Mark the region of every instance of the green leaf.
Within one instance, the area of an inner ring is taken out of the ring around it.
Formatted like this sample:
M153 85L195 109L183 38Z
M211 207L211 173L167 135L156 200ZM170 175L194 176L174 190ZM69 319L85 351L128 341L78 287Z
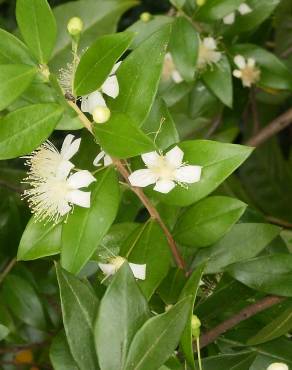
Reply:
M114 168L108 167L97 174L95 182L91 189L91 208L86 208L76 207L73 213L69 215L67 222L63 225L62 234L61 265L67 270L73 273L77 274L88 261L96 250L100 242L109 229L115 218L118 209L119 201L119 186L117 176Z
M140 290L127 263L124 263L115 275L111 283L101 301L95 326L95 336L96 350L98 355L100 367L104 370L123 369L130 344L135 334L150 316L150 312L147 305L147 302Z
M231 108L233 104L233 92L232 77L232 73L230 65L228 59L225 55L222 55L220 61L217 63L212 65L212 67L208 67L206 71L202 74L202 78L205 83L210 90L227 106ZM224 86L224 89L221 87Z
M59 105L51 103L50 103L32 105L22 108L10 113L5 117L0 120L0 160L13 158L30 153L47 139L53 130L62 115L63 111Z
M193 347L192 324L193 309L195 302L198 290L201 280L205 266L205 264L200 265L192 274L189 278L182 291L180 297L181 300L185 297L190 296L192 297L192 305L191 309L189 313L189 318L186 326L182 334L180 344L185 357L192 369L196 369L194 360Z
M148 300L152 296L158 286L167 274L171 261L171 256L167 240L160 226L153 220L148 222L136 229L124 243L121 248L120 255L126 257L129 262L140 264L146 264L146 279L143 281L139 281L139 285L142 291ZM156 248L152 248L154 244Z
M62 329L62 331L58 333L56 337L55 336L53 340L50 349L50 359L52 364L54 368L54 370L78 370L77 364L76 363L73 358L68 345L68 344L65 333Z
M47 223L45 224L39 222L32 216L24 231L18 248L17 259L20 260L32 260L40 258L57 254L60 252L61 244L61 238L62 224Z
M199 8L194 18L205 21L210 21L219 20L223 18L225 16L236 10L238 7L242 2L242 0L207 0L204 5Z
M0 341L6 338L10 331L9 328L1 324L0 325Z
M147 152L154 151L154 145L151 139L139 129L129 117L122 113L114 113L109 121L103 124L95 124L93 128L94 133L102 148L109 154L115 157L122 158L129 158Z
M52 12L48 3L46 0L17 0L16 7L16 16L18 25L24 40L32 53L41 64L46 64L49 60L56 42L57 31L56 22Z
M252 364L257 356L257 352L244 352L237 354L226 354L215 356L211 356L202 360L202 365L204 370L215 370L213 369L220 370L245 370L249 369Z
M96 41L96 37L106 34L110 34L116 32L117 24L121 15L130 8L137 4L137 0L127 0L123 1L117 0L85 0L87 1L82 0L78 1L70 1L54 8L54 14L57 22L58 34L57 42L51 63L52 69L58 73L60 68L65 68L67 63L72 61L71 45L72 41L67 29L67 25L69 20L77 15L81 18L84 24L82 35L79 45L79 50L83 50Z
M255 45L249 44L239 44L232 48L232 53L242 55L246 58L251 58L255 59L256 63L259 67L261 71L260 80L257 84L261 87L266 87L276 89L284 89L292 90L292 79L291 74L287 67L273 54Z
M170 51L176 66L185 81L190 82L194 79L195 68L197 61L199 45L199 38L194 28L191 24L186 18L182 17L178 17L175 21L173 26L170 45Z
M133 33L125 32L103 36L97 39L97 40L84 54L81 59L76 71L74 83L74 89L77 95L86 95L100 88L110 73L115 63L127 49L133 39L134 35Z
M35 67L19 64L10 65L2 64L0 67L0 78L1 82L0 91L0 111L4 109L17 99L17 97L21 95L31 83L37 71Z
M199 182L188 185L187 189L178 186L168 194L164 195L156 194L156 197L169 204L182 206L186 206L196 202L206 196L213 191L233 172L246 160L253 150L252 148L245 146L230 144L225 144L217 142L204 140L197 140L195 141L188 141L180 143L179 146L184 152L184 156L183 160L189 164L202 166L202 176Z
M37 328L41 330L45 330L46 326L46 322L43 309L42 304L33 286L26 280L19 276L9 274L5 279L2 292L2 296L5 302L16 317L23 322L33 327Z
M234 278L253 289L270 294L292 297L292 255L286 254L275 254L256 258L230 266L227 270Z
M180 294L187 280L187 279L183 270L179 268L171 267L168 273L168 274L164 280L163 280L158 289L158 293L159 295L166 305L175 304L178 300Z
M56 268L57 275L60 291L60 295L63 319L67 339L72 355L80 370L95 370L98 368L95 350L93 328L98 306L98 300L88 285L80 281L80 280L64 270L57 263Z
M236 199L220 196L213 196L202 200L189 208L180 216L175 226L173 233L174 236L177 241L182 244L194 247L204 247L213 244L226 234L230 229L238 220L246 209L246 204Z
M263 328L255 335L247 341L247 344L252 346L272 340L288 333L292 328L292 311L291 306L273 320Z
M148 115L151 109L158 87L165 53L169 39L171 27L166 25L152 35L128 56L117 71L117 76L120 88L120 93L118 97L110 102L110 107L114 110L120 111L129 115L137 126L141 126Z
M214 245L212 247L203 249L198 253L195 259L195 266L203 261L207 261L207 265L205 271L206 274L220 272L227 266L233 263L254 257L262 251L280 232L280 228L276 226L268 224L247 223L245 224L236 224L227 235Z
M18 38L3 29L0 29L0 64L25 64L32 65L34 64L27 48Z
M188 319L191 308L191 300L189 297L180 301L165 313L156 316L147 321L137 333L132 341L124 370L142 370L157 369L165 363L177 346L181 335Z

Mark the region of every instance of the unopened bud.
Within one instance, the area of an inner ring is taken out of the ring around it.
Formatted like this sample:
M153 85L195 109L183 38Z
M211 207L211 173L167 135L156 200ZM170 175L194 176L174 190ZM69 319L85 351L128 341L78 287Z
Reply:
M170 305L166 305L165 308L165 312L169 311L173 306L172 304L168 304Z
M108 121L111 115L109 108L102 106L98 106L93 110L92 117L93 115L93 120L97 123L104 123Z
M201 321L199 319L196 315L193 315L191 321L191 325L192 335L194 339L195 339L199 338L200 334Z
M44 81L45 82L49 82L50 76L50 72L48 66L44 64L40 64L39 66L39 70L41 74Z
M199 6L203 6L206 2L206 0L196 0L197 5Z
M67 29L70 35L75 36L77 36L82 32L83 28L83 21L78 17L74 17L70 19L67 25Z
M150 21L152 17L152 15L148 12L143 12L140 16L140 20L146 23Z
M267 370L289 370L288 366L284 363L272 363L272 364L268 366Z

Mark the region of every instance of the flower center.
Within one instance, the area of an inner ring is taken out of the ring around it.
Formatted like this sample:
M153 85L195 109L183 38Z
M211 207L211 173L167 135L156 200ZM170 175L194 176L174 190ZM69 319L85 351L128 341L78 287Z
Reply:
M175 167L170 164L164 156L160 156L156 165L156 166L151 167L151 171L159 177L159 179L164 180L171 180L175 179L174 173L175 169Z
M255 83L259 80L260 76L260 70L254 67L251 67L247 66L241 71L242 73L242 80L246 82L247 84L251 84Z

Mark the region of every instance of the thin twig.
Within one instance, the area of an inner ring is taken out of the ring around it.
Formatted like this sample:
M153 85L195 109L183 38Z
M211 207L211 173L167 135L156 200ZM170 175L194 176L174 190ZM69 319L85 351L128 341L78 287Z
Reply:
M3 271L0 275L0 284L1 284L3 280L4 280L6 276L11 270L15 265L17 261L16 258L13 258L6 266Z
M0 186L17 193L20 194L22 194L23 190L15 185L7 182L4 180L0 179Z
M205 333L200 337L200 348L204 348L209 344L214 342L219 336L223 334L237 325L241 322L244 321L260 312L261 312L275 305L280 303L287 298L276 296L268 296L245 308L241 310L241 311ZM194 350L196 350L195 347L195 342L194 345Z
M205 139L207 139L211 137L216 131L219 126L220 126L222 117L222 111L212 122L210 127L208 131L205 136Z
M260 123L258 111L256 99L256 92L254 87L252 87L250 91L250 100L251 108L253 119L254 128L253 133L255 136L260 130Z
M255 135L250 138L246 143L246 145L256 147L260 145L273 136L288 126L292 123L292 108L287 111L275 119L264 128Z
M288 222L288 221L277 218L273 216L265 216L266 219L271 223L282 227L288 229L292 229L292 223Z

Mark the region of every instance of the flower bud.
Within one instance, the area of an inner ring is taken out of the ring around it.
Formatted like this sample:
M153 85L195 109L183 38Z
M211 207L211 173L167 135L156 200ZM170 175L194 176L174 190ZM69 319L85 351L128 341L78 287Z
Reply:
M93 119L96 123L104 123L108 121L111 115L109 108L102 106L97 106L93 111L92 113Z
M200 334L201 321L199 319L196 315L193 315L191 321L191 325L192 335L194 339L195 339L199 338Z
M39 66L39 70L42 76L43 81L45 82L49 82L50 76L50 72L48 66L44 64L40 64Z
M170 305L166 305L165 308L165 312L169 311L173 306L172 304L168 304Z
M140 20L146 23L150 21L152 16L151 15L149 12L143 12L140 16Z
M70 35L73 36L77 36L82 32L83 28L83 21L78 17L74 17L70 19L67 25L67 29Z
M196 0L197 5L199 6L203 6L206 2L206 0Z
M288 366L284 363L272 363L272 364L268 366L267 370L289 370Z

